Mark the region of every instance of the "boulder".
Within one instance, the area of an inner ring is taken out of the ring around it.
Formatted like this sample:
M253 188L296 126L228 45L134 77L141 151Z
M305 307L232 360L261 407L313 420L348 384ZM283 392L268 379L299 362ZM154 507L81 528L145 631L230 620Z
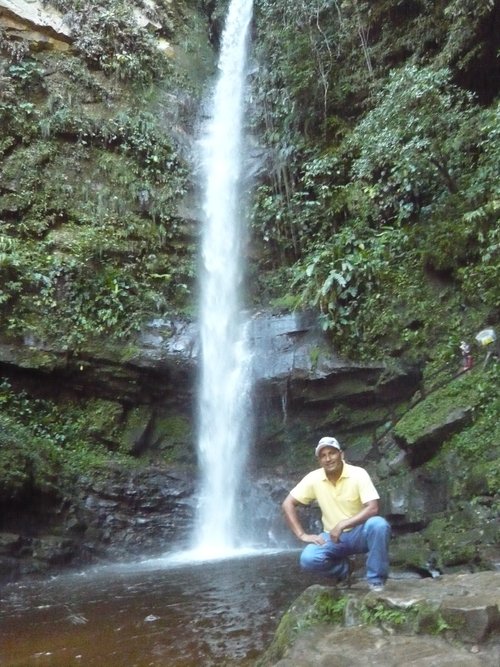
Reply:
M432 517L446 509L449 501L449 485L445 471L420 469L416 471L407 470L397 475L392 475L384 480L379 486L382 499L383 512L388 518L394 527L402 526L418 528L427 524Z
M373 595L362 582L357 582L347 592L337 588L316 585L309 588L296 600L281 621L272 644L258 662L258 667L320 667L329 665L397 667L404 665L423 667L434 665L492 667L498 665L500 660L500 572L482 572L475 574L446 575L437 579L426 579L414 581L389 579L384 591Z

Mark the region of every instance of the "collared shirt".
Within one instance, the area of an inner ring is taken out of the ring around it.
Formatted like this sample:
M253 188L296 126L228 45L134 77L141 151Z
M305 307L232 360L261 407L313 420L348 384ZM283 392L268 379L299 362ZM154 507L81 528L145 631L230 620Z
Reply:
M315 470L306 475L290 492L293 498L302 504L308 505L316 499L322 513L322 521L324 530L328 532L336 526L339 521L350 518L358 513L368 501L379 499L379 495L367 471L360 467L344 463L341 475L335 485L328 479L323 468Z

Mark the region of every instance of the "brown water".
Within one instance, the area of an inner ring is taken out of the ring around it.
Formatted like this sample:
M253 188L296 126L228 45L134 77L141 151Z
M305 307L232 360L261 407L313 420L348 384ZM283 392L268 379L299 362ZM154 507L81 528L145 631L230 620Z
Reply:
M47 580L6 585L1 593L0 624L0 666L5 667L204 667L227 665L235 666L251 665L270 641L281 616L294 598L312 582L297 570L297 551L283 551L204 563L174 564L162 560L117 567L106 567L77 574L63 575Z

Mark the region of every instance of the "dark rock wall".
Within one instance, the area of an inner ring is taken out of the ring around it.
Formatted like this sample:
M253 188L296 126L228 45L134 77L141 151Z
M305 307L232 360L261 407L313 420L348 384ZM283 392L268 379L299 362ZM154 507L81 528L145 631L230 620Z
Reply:
M155 465L132 470L112 467L96 477L81 478L72 492L45 494L27 488L18 498L3 500L0 548L3 576L13 576L66 566L80 566L92 562L155 555L187 546L196 504L196 421L197 333L192 325L155 322L139 339L133 357L123 363L115 350L101 350L98 354L67 358L59 351L11 346L3 348L3 372L20 388L49 396L63 403L69 395L103 400L108 413L115 416L107 426L108 431L120 434L115 446L124 446L139 460L156 460ZM415 392L421 379L417 371L393 367L390 372L383 364L354 364L336 357L311 317L296 315L259 315L253 321L255 390L254 397L255 429L247 482L241 494L244 516L251 517L243 533L265 546L291 543L279 512L281 502L302 471L314 465L313 445L322 434L333 432L347 443L349 460L375 465L381 455L376 446L376 432L398 405L403 407ZM412 513L399 509L400 524ZM314 512L303 519L314 524L318 517ZM123 421L125 425L118 431L110 429ZM180 421L186 430L174 431ZM171 463L165 463L165 454L170 454Z

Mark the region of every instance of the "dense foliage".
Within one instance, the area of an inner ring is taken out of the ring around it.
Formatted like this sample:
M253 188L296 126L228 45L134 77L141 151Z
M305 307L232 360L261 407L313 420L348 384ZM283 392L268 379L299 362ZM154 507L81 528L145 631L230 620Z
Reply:
M69 492L76 476L97 468L110 460L110 452L102 441L102 432L113 422L113 410L109 402L94 400L87 404L75 401L66 401L63 411L55 402L48 399L34 398L26 392L17 390L5 379L0 384L0 476L2 483L0 502L29 495L34 489L57 496ZM115 454L117 460L125 461L119 455Z
M351 354L404 348L417 352L440 340L456 342L486 321L497 321L499 312L498 235L499 188L497 176L500 160L497 56L485 63L491 45L472 46L471 34L485 35L489 22L499 19L496 3L444 2L331 2L304 0L298 4L258 2L256 58L259 66L253 81L254 123L263 133L268 149L269 176L257 189L253 221L255 233L267 251L267 268L287 264L289 299L277 290L278 303L316 306L340 347ZM440 326L431 315L440 307L448 311ZM472 77L482 66L491 68L475 84Z
M167 55L159 49L158 36L170 37L182 19L182 5L173 5L164 1L153 4L121 0L48 0L44 3L63 12L66 23L71 27L74 47L78 55L91 67L97 67L107 74L117 74L120 78L146 81L156 79L170 69ZM144 21L138 21L138 12L144 16ZM148 28L152 25L156 27L154 35Z
M42 350L53 350L71 360L91 349L112 349L114 357L128 358L137 332L152 318L191 310L196 257L194 221L179 212L192 187L187 136L214 60L207 33L207 20L198 4L112 0L55 0L44 4L60 11L71 30L71 48L62 51L31 48L29 42L0 29L0 332L2 345L25 345L32 364L44 364ZM38 375L26 387L15 371L0 383L0 503L13 498L29 498L34 491L59 495L70 490L76 476L116 461L130 460L136 437L150 417L139 405L136 410L117 401L79 395L60 387L55 397ZM157 421L167 447L171 446L184 422L177 416Z
M195 84L169 50L160 48L162 39L176 31L179 40L186 28L185 6L156 3L156 8L115 0L96 2L61 0L49 3L63 12L75 35L72 55L42 52L34 55L3 36L3 56L1 64L0 118L3 130L0 142L0 284L0 321L3 332L15 337L27 336L75 350L94 338L126 339L150 317L188 307L195 257L191 230L178 214L179 203L189 187L188 167L169 125L187 122L186 94ZM138 10L152 23L137 22Z

